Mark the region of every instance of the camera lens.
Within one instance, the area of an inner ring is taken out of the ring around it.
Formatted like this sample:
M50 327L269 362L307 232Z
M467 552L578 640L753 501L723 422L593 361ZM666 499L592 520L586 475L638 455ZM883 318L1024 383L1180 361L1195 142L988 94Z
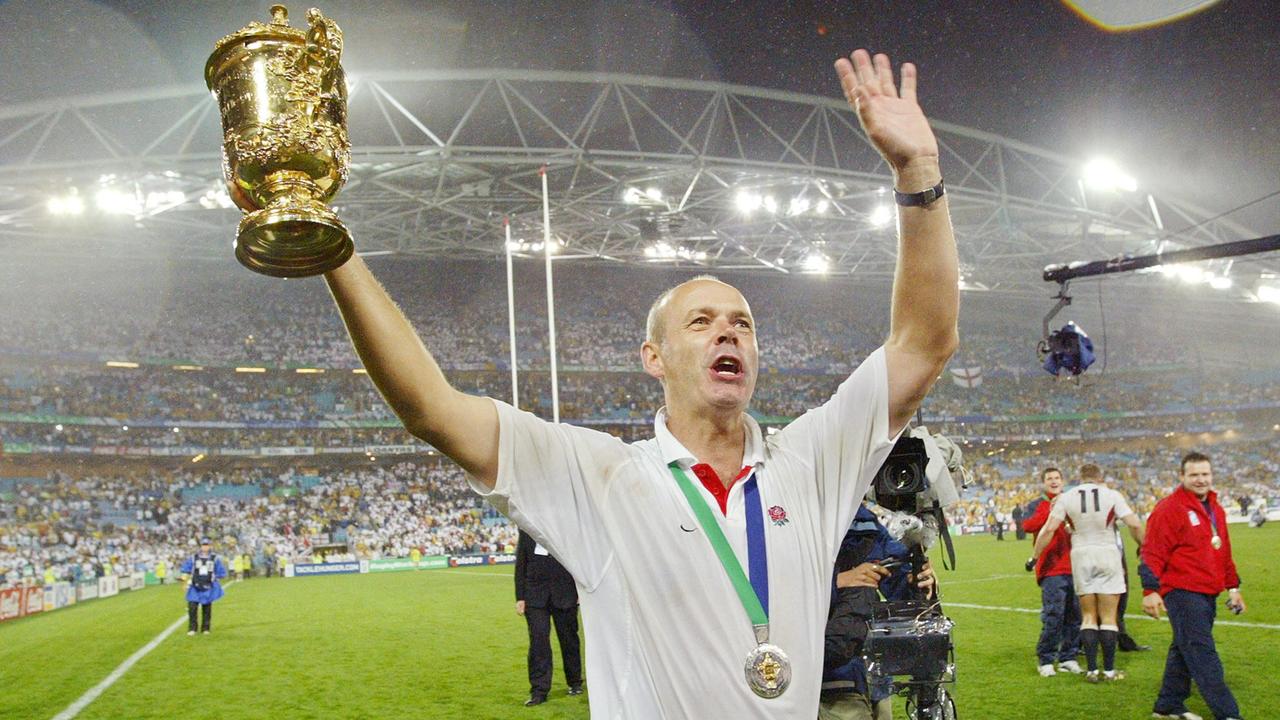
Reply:
M915 475L914 468L909 465L902 465L892 469L889 475L890 486L897 491L903 491L909 489L914 485L915 479Z

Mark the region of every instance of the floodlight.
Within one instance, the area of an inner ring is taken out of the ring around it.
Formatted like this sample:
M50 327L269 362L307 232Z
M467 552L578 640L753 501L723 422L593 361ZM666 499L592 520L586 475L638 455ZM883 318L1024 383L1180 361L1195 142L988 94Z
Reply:
M1195 266L1184 266L1176 266L1177 275L1180 280L1189 284L1198 284L1206 281L1206 274L1204 270Z
M1084 166L1082 175L1085 183L1092 189L1107 192L1118 190L1132 192L1137 189L1137 181L1126 173L1112 160L1105 158L1095 158Z
M878 228L883 227L890 223L894 217L894 211L888 205L879 205L870 213L869 220L873 226Z
M828 259L820 253L816 252L810 252L803 261L803 269L810 272L825 273L829 270L830 263Z
M737 193L735 197L735 204L738 210L744 214L748 214L761 207L763 199L759 194L744 190Z
M95 203L99 210L107 214L138 215L142 210L142 204L134 194L119 191L107 188L98 191L95 196Z
M84 210L84 204L80 197L73 193L68 195L51 197L47 202L46 207L48 212L53 215L66 216L77 216L82 214Z
M1259 301L1280 304L1280 286L1270 285L1258 285L1256 295Z

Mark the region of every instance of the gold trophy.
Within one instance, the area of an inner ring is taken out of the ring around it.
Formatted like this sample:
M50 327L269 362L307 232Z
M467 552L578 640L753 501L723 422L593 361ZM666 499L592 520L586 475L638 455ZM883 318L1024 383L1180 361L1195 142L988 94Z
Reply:
M219 103L223 130L223 170L233 199L244 212L236 237L236 258L254 272L277 277L303 277L324 273L345 263L355 251L350 232L327 205L348 178L351 151L346 129L347 87L341 66L342 34L337 25L314 8L307 11L308 32L289 26L287 8L274 4L270 24L255 22L218 41L205 66L205 81Z

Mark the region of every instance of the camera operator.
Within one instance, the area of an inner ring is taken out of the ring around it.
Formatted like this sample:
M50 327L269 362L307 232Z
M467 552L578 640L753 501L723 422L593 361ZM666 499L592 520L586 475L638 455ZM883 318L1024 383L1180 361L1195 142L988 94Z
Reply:
M818 716L821 720L891 720L891 678L868 677L862 653L874 607L882 592L886 600L908 600L919 596L911 590L910 564L904 561L910 554L909 547L892 537L873 512L864 503L859 509L837 555L831 608L826 629L823 684ZM926 597L933 597L935 580L931 566L926 563L916 584Z

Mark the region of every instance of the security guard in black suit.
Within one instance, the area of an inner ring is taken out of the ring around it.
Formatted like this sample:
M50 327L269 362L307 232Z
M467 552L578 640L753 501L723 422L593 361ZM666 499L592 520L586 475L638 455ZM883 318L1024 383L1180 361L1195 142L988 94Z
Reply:
M545 703L550 689L552 674L552 656L550 640L550 629L553 619L561 652L569 695L583 694L583 682L578 620L578 599L575 583L568 571L529 535L521 529L518 541L515 572L516 612L526 618L529 634L528 669L531 691L526 707Z

